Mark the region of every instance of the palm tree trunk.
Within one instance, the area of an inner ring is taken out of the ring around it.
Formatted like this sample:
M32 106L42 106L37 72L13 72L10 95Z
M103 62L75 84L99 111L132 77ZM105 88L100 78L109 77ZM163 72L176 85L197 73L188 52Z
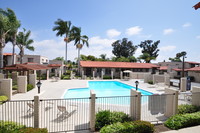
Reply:
M66 47L65 56L65 60L67 64L67 40L66 43Z
M80 48L78 48L78 75L80 75Z
M15 44L13 44L12 57L12 65L16 64L15 63Z
M0 47L0 67L1 69L4 65L3 64L3 47ZM1 73L3 71L1 70L0 70Z

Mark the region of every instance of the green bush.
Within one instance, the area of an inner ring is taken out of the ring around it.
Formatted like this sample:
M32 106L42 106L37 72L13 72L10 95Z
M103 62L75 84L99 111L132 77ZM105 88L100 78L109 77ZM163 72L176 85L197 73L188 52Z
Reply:
M175 130L183 128L188 127L199 125L200 125L200 112L195 112L197 113L178 114L171 117L164 123L165 125L166 126L172 129L177 129Z
M149 79L148 84L153 84L153 82L154 81L150 80Z
M191 113L198 112L200 109L200 107L194 105L184 104L183 105L179 105L178 108L178 114L182 114Z
M4 103L3 102L8 100L8 97L6 96L0 96L0 105Z
M130 122L120 123L121 122L116 123L106 126L105 125L102 129L101 127L100 133L153 133L154 131L154 124L153 126L150 122L142 121L132 121L134 122Z
M27 84L27 91L29 91L33 89L35 87L31 84Z
M48 133L48 130L45 128L34 128L28 127L30 128L24 128L19 130L17 133Z
M131 120L131 118L126 114L122 112L112 112L109 110L105 110L103 111L99 111L96 115L95 129L98 130L100 130L103 126L112 124L118 122L132 121Z
M110 76L105 75L104 74L103 79L112 79L112 77Z
M0 121L0 133L12 133L20 129L25 128L25 126L24 125L20 125L19 123L8 121Z
M61 79L65 80L69 80L70 79L70 75L63 75L62 74Z
M17 90L18 89L18 85L13 85L12 88L12 90Z

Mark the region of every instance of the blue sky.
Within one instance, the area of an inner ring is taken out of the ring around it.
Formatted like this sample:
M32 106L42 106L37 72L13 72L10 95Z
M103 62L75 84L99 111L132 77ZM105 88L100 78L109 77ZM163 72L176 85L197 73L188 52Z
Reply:
M175 57L176 52L187 51L187 61L196 61L200 62L200 9L194 10L193 6L200 1L200 0L124 0L14 0L0 0L0 8L6 9L7 7L13 9L21 23L20 31L23 27L32 32L32 39L34 39L35 52L26 51L26 54L33 54L45 56L51 59L62 56L65 57L65 44L63 40L64 37L56 37L56 32L51 31L55 21L59 18L67 21L70 20L74 26L82 27L82 34L86 35L90 38L89 43L90 44L89 48L85 47L81 50L81 54L89 55L93 55L97 57L101 54L107 54L107 58L113 56L111 43L125 37L132 41L134 45L138 45L142 41L147 40L151 40L155 41L160 40L159 49L160 49L158 58L155 62L166 60L167 61L169 57ZM77 57L77 51L72 41L68 46L68 59L73 60ZM12 45L9 44L5 47L4 52L12 52ZM138 57L141 53L141 49L138 49L134 56ZM19 52L16 47L16 52Z

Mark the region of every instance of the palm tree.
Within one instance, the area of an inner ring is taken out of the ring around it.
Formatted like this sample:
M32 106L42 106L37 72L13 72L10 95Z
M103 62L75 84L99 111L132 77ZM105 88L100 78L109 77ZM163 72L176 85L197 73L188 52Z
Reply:
M17 46L19 47L20 51L19 56L20 54L20 63L22 64L24 54L24 50L25 48L31 51L34 51L34 47L29 44L32 44L34 42L31 38L30 40L29 38L31 34L31 31L30 30L26 32L26 29L23 29L23 32L19 32L16 39L17 41Z
M3 64L3 50L6 44L6 37L9 33L9 32L13 31L13 28L14 30L17 26L14 20L15 18L15 14L11 9L7 8L7 10L2 10L4 9L0 8L0 67L1 69L4 65Z
M59 20L55 21L55 26L53 27L53 31L57 31L56 36L61 36L65 35L64 41L66 42L65 60L67 63L67 44L72 41L74 40L74 38L73 34L76 29L77 31L77 27L71 25L71 21L64 21L61 19L57 19Z
M155 60L156 58L152 56L149 55L151 54L145 53L144 53L138 57L138 59L141 63L141 60L144 60L145 63L150 63L152 61L150 60Z
M20 26L21 25L19 20L17 20L17 18L13 10L12 10L8 8L7 10L8 11L4 13L8 16L9 19L10 17L11 22L13 26L13 27L10 31L6 37L6 43L9 42L11 42L13 46L12 55L12 64L14 64L14 55L15 53L16 39L18 29Z
M75 42L74 44L78 50L78 73L80 76L80 51L82 48L85 43L87 47L89 47L88 38L89 40L88 36L84 35L81 35L81 28L77 28L72 35L73 35Z

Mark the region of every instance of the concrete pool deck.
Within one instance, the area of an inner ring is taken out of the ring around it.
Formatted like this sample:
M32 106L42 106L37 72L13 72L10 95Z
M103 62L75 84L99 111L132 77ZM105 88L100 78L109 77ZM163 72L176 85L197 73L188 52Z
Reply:
M42 81L42 84L39 96L42 99L58 99L63 98L64 93L68 90L66 89L79 88L84 88L88 87L88 81L119 81L126 84L133 86L135 86L135 82L137 79L133 79L131 80L126 81L124 80L59 80L56 82L52 82L52 80L46 80ZM155 94L159 94L164 93L164 88L168 86L164 86L164 84L154 85L149 85L148 83L144 83L143 81L138 79L139 82L139 84L138 88L151 92ZM32 90L26 93L19 93L12 96L12 100L31 100L35 97L34 96L38 95L38 91L37 87ZM175 87L170 87L173 88Z

